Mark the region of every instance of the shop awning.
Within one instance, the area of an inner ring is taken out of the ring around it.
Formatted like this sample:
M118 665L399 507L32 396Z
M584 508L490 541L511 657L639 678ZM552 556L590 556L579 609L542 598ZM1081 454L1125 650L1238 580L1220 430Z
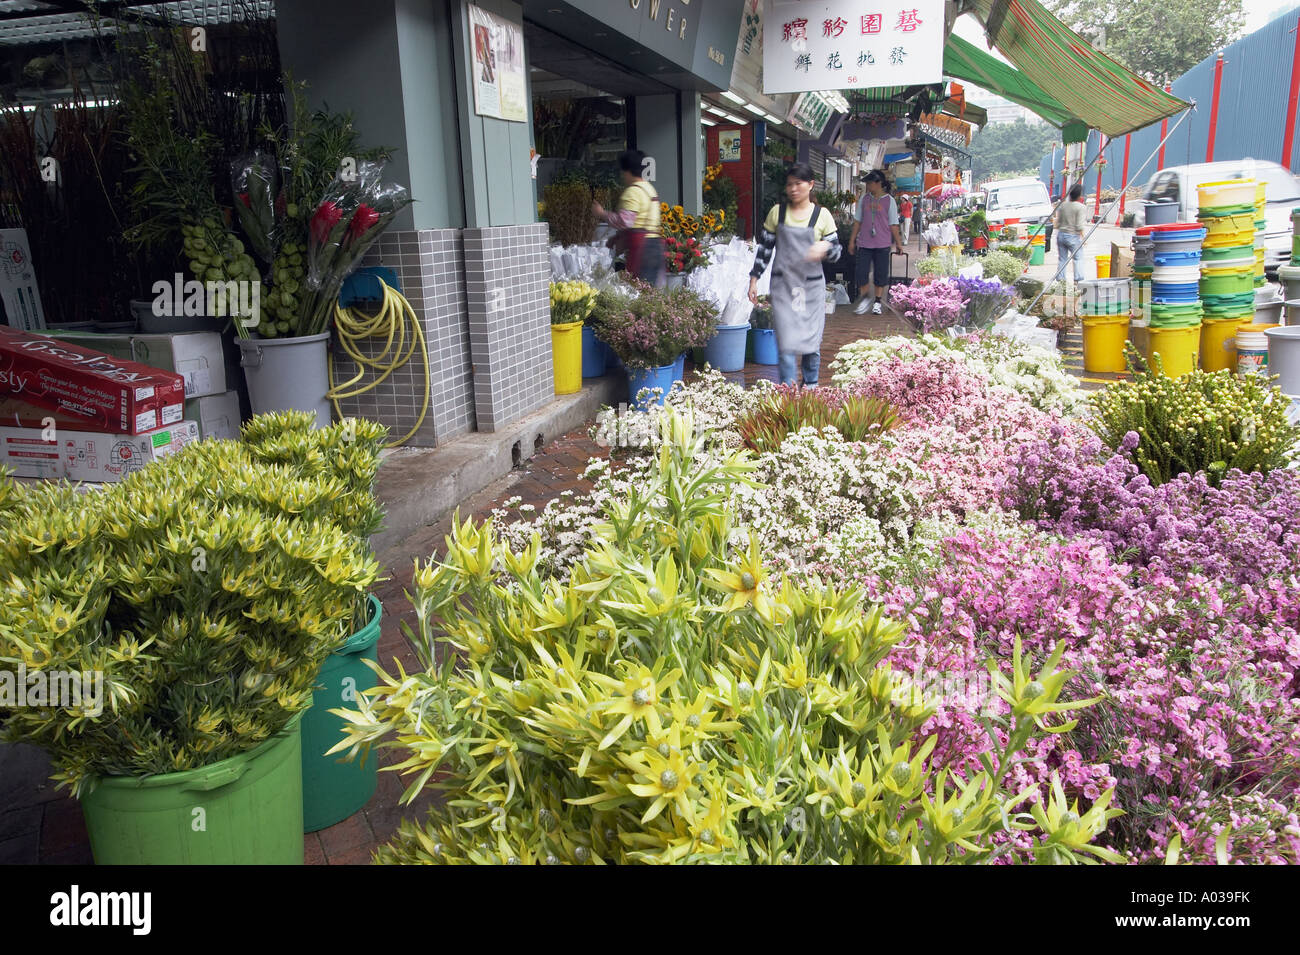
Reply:
M953 33L947 40L944 55L944 71L946 75L973 83L1032 111L1055 126L1062 126L1073 118L1069 110L1016 70Z
M991 44L1005 56L1021 75L1021 88L1026 81L1049 98L1041 104L1050 110L1053 101L1071 116L1113 138L1140 129L1186 109L1191 105L1155 86L1088 45L1036 0L968 0L967 9L980 19ZM1065 122L1024 103L1059 126ZM1019 103L1010 91L988 87ZM975 76L969 76L970 81L987 85ZM954 37L950 36L948 49L952 49Z

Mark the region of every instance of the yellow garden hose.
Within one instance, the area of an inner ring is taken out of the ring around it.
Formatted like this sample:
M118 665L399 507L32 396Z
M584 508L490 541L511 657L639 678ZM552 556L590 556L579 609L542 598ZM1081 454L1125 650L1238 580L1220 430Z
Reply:
M408 300L390 286L381 281L384 296L380 310L375 315L367 315L351 308L343 309L336 304L334 317L339 347L359 366L358 373L348 381L335 386L334 361L332 355L328 367L330 389L327 394L339 419L343 419L339 399L353 398L372 390L409 361L418 345L424 364L424 395L419 416L413 428L402 438L387 445L392 448L403 444L419 430L427 414L431 395L431 383L428 353L421 324ZM359 343L368 339L385 339L384 350L372 357L360 353ZM364 385L359 385L369 370L379 376Z

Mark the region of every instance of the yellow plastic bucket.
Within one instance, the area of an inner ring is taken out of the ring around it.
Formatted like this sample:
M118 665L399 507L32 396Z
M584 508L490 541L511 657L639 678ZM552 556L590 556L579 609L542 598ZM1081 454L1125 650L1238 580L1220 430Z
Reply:
M1215 233L1208 233L1203 242L1203 247L1212 249L1219 248L1238 247L1253 244L1255 236L1254 221L1249 216L1241 217L1249 222L1249 227L1232 231L1223 231Z
M583 323L579 321L551 326L555 395L575 394L582 389L582 331Z
M1219 320L1214 320L1207 318L1201 326L1200 353L1200 365L1203 371L1236 370L1236 352L1235 337L1241 325L1239 319L1234 318Z
M1109 255L1097 256L1096 258L1097 278L1110 278L1111 255Z
M1254 205L1257 201L1257 182L1252 178L1204 183L1198 187L1199 207L1206 208Z
M1207 229L1207 236L1213 237L1225 234L1239 234L1245 232L1254 232L1254 217L1252 213L1245 213L1233 215L1200 217L1198 221Z
M1124 346L1128 336L1129 315L1125 314L1100 316L1086 316L1082 317L1083 333L1083 358L1085 371L1096 373L1121 373L1125 371Z
M1201 329L1199 325L1178 328L1160 328L1152 327L1148 329L1147 360L1152 363L1154 356L1159 356L1164 374L1170 377L1180 377L1193 371L1198 366Z

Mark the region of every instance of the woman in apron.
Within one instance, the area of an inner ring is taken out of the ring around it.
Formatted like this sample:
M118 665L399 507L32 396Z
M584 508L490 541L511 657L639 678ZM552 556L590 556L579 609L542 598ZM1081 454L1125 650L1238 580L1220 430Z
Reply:
M824 327L826 286L821 261L836 262L842 253L833 214L810 201L814 175L809 164L797 164L789 168L786 179L786 201L771 208L761 230L759 246L750 276L749 298L756 303L758 280L771 262L772 268L770 295L778 347L780 380L782 384L796 382L801 363L803 385L811 387L818 383L821 341Z
M636 150L627 150L619 155L620 176L625 188L620 196L617 211L608 212L597 202L593 202L592 212L597 219L604 221L618 230L618 246L626 252L626 265L628 273L656 287L662 287L665 281L665 259L660 227L660 200L652 185L641 176L645 161L644 153Z

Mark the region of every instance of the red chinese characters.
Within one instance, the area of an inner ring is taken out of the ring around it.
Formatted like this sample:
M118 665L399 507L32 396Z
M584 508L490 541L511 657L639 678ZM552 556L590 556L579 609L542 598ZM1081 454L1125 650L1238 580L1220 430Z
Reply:
M865 35L868 34L877 34L881 32L882 28L883 14L869 14L861 16L861 33Z
M915 32L922 24L916 9L910 10L901 10L895 30L906 33Z
M848 22L840 16L833 19L828 18L823 21L823 35L826 37L839 38Z
M784 42L801 39L807 39L807 35L806 30L807 22L806 18L799 18L783 24L782 41Z

